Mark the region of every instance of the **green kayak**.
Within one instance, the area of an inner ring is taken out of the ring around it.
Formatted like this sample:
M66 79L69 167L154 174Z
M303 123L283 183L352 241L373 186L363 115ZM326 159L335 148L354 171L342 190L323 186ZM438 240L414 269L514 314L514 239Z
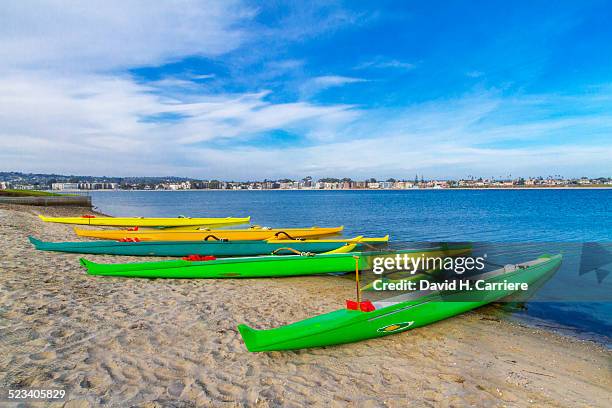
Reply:
M343 309L277 328L265 330L256 330L245 325L239 325L238 328L249 351L256 352L279 350L289 350L349 343L396 333L423 326L451 317L504 298L519 291L515 288L508 288L506 284L534 284L552 275L561 264L562 255L545 256L532 261L486 273L470 279L469 283L475 286L477 281L486 284L497 284L503 286L487 290L470 291L462 290L440 291L419 291L405 294L379 302L362 302L357 308Z
M381 256L381 252L377 251L369 252L343 252L355 250L357 243L342 247L337 250L320 254L311 254L230 258L198 261L186 260L175 260L154 262L116 264L98 264L81 258L81 263L90 275L121 276L126 277L187 279L194 278L248 278L293 276L351 272L355 271L357 258L361 270L369 268L372 256ZM417 257L457 256L471 252L471 245L446 245L442 247L396 251L392 254L407 254Z

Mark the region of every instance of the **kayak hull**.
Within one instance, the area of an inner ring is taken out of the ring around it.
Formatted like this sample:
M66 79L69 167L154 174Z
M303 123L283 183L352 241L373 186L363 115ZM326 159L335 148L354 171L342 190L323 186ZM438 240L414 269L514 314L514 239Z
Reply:
M239 325L238 328L249 351L256 352L280 350L290 350L325 346L355 342L401 332L424 326L465 312L512 295L515 290L493 290L484 292L475 300L473 296L467 297L465 291L447 292L434 292L415 299L386 306L370 312L342 309L281 327L267 330L256 330L245 325ZM543 259L538 263L523 269L517 269L513 272L500 274L485 281L489 282L500 282L504 279L508 282L533 284L555 272L561 262L561 254Z
M75 231L78 236L110 240L117 240L129 238L144 241L195 241L208 239L226 239L234 241L241 240L262 240L278 238L312 238L340 234L344 227L318 228L320 227L304 228L272 229L256 228L248 229L206 230L186 230L175 231L171 229L167 230L143 230L139 231L117 230L91 230L76 228L75 226Z
M366 253L354 252L329 254L325 253L310 256L300 255L248 257L203 261L172 260L168 261L118 264L98 264L82 259L81 262L89 274L95 275L151 278L199 279L212 278L250 278L299 276L334 273L345 273L355 271L357 258L361 270L370 268L372 254L380 254L374 252ZM471 248L459 247L458 248L444 249L437 248L399 251L394 253L412 254L416 257L423 256L436 256L441 253L451 256L471 250ZM353 251L357 244L353 243L345 248Z
M100 226L135 227L133 226L146 227L168 227L230 225L244 224L250 222L250 217L237 218L233 217L219 218L186 218L182 217L170 218L148 218L126 217L102 217L98 216L92 217L47 217L39 214L39 218L45 222L85 225Z
M298 240L292 241L157 241L123 242L104 240L81 242L45 242L29 237L31 243L39 250L88 254L101 254L135 256L158 256L179 257L191 255L207 255L219 257L269 255L274 252L279 255L295 254L289 248L301 252L321 253L334 250L350 244L351 240L337 241L302 241ZM357 249L361 250L361 244L357 244ZM363 242L370 243L367 238Z
M235 258L206 261L189 261L183 260L127 264L95 264L82 259L81 263L86 267L89 274L94 275L151 278L193 279L220 278L240 278L277 277L346 272L355 269L355 261L352 257L342 254L322 255L324 254L311 256L291 255Z

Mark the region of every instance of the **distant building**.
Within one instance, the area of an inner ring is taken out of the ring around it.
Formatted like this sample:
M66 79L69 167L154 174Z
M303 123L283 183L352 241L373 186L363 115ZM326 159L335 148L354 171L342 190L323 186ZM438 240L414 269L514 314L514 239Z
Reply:
M338 189L338 183L332 182L324 182L323 185L323 189L327 189L330 190L334 189Z
M9 187L9 183L4 181L0 181L0 190L8 189Z
M280 188L280 184L276 182L270 181L265 181L262 185L264 189L268 190Z
M301 180L303 184L302 184L304 188L312 188L313 186L313 184L312 177L309 176Z
M118 183L98 182L88 182L86 183L52 183L51 187L53 191L54 190L101 190L118 189Z
M584 177L582 177L576 182L581 185L586 185L591 184L591 182L588 178Z
M163 183L160 185L161 189L172 190L187 190L191 189L191 184L188 180L184 182L176 183Z
M191 188L194 189L207 189L209 188L209 184L208 180L203 180L201 181L196 181L191 183Z
M446 181L438 181L436 180L431 183L433 188L438 189L448 188L449 187L449 183Z
M99 183L78 183L78 189L83 190L108 190L117 189L118 184L116 183L111 183L101 182Z
M78 190L79 188L79 183L52 183L52 190Z
M395 181L393 188L398 189L409 189L414 188L415 184L413 182L407 181L397 181L396 183Z

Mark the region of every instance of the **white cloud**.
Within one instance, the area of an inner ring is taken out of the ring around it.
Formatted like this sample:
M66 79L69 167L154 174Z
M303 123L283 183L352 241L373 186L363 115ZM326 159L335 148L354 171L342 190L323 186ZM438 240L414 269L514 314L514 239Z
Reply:
M483 76L484 74L483 72L475 70L474 70L467 72L466 75L467 76L471 78L478 78Z
M282 73L290 71L297 69L301 69L304 66L305 62L304 60L296 59L285 59L287 60L271 61L266 64L266 70L276 71L277 72Z
M339 86L352 83L363 82L368 81L361 78L356 78L343 76L331 75L327 76L321 76L313 78L312 82L318 86L325 87Z
M371 177L399 177L412 178L416 172L432 177L450 178L472 174L488 176L562 174L566 176L597 175L609 175L612 171L609 159L612 155L612 147L605 135L612 135L612 117L600 115L596 112L577 114L573 117L561 119L528 116L531 110L548 106L563 98L557 95L544 95L520 98L506 98L494 91L450 100L438 100L398 110L382 110L360 111L358 116L336 128L336 137L311 146L286 149L233 148L231 158L248 157L251 161L249 171L264 177L280 177L277 167L271 168L266 164L272 162L287 170L281 176L300 177L306 175L362 178ZM220 169L230 168L231 164L224 152L203 148L202 157L212 158ZM602 95L588 95L567 99L564 103L590 105L602 102ZM600 143L585 144L581 134L602 134ZM497 116L499 112L505 112L503 116L513 125L506 125L486 119ZM556 143L538 143L541 139L554 135ZM232 174L235 179L241 174Z
M96 174L104 169L107 174L125 172L128 167L139 174L147 174L151 161L161 166L182 161L200 148L191 145L215 140L237 138L243 140L263 132L279 129L292 130L304 135L323 129L331 130L352 120L357 113L351 105L318 106L306 102L284 103L272 103L265 100L269 92L246 94L190 95L187 100L158 93L159 83L139 84L128 76L118 76L86 74L63 76L30 71L25 74L16 74L0 78L0 142L3 148L0 152L0 161L6 169L22 169L26 165L44 166L47 171L74 171L85 168L87 174ZM161 115L180 115L181 120L160 122L153 119Z
M179 88L179 90L186 89L192 89L197 88L202 85L189 79L184 79L176 77L165 77L158 80L145 82L147 85L153 87L170 91L175 88Z
M352 84L365 82L369 81L367 79L343 76L335 75L328 75L324 76L320 76L309 79L301 85L300 90L303 97L311 96L323 90L333 87L337 87Z
M478 144L520 137L525 140L535 140L550 132L563 134L569 122L560 123L555 120L517 121L509 127L484 120L502 109L534 109L534 105L548 103L551 98L542 96L530 101L505 99L495 92L471 95L459 99L430 102L395 111L381 110L364 111L349 105L322 106L305 102L271 103L268 91L248 94L191 95L188 100L159 93L155 85L141 85L128 76L82 74L61 76L30 72L0 78L0 159L3 169L91 174L126 175L176 175L241 179L336 175L354 177L413 177L415 172L424 173L429 177L451 177L470 174L497 175L511 173L517 175L553 174L576 175L605 175L610 173L609 158L612 152L609 142L599 146L584 146L579 139L556 146L539 146L520 148L482 147ZM239 143L261 133L278 129L302 135L310 142L289 148L267 145L247 147ZM612 118L586 115L572 119L575 133L597 130L610 133ZM142 120L164 114L180 115L184 119L164 122ZM582 98L583 106L602 101L600 94ZM215 144L224 139L237 143Z
M215 75L213 74L193 74L189 77L196 80L202 80L215 78Z
M340 142L302 148L276 149L239 148L231 151L231 155L226 151L205 148L192 152L199 162L208 161L208 174L223 175L229 179L253 179L254 175L260 178L292 177L297 179L309 175L316 177L330 176L339 177L350 177L354 179L374 177L383 179L389 177L412 179L417 172L432 178L451 178L476 174L487 176L520 175L538 175L559 174L579 176L591 172L600 175L610 171L607 160L612 154L612 147L599 148L574 145L555 147L508 149L490 149L466 147L460 144L442 144L424 147L411 145L405 136ZM249 164L248 172L236 168L231 164L248 160Z
M67 6L61 2L5 2L0 4L0 13L5 24L0 25L0 73L0 141L2 145L0 156L3 167L21 169L28 163L52 171L72 171L122 173L129 170L146 175L154 161L157 167L189 161L191 144L231 138L245 139L262 132L281 129L322 137L324 127L329 130L355 116L354 107L346 105L320 106L305 102L273 103L266 101L268 92L233 94L205 92L205 80L214 78L213 74L199 72L166 77L153 81L137 82L130 75L118 73L128 68L162 64L193 55L218 57L250 41L248 27L256 11L237 1L201 1L191 0L169 3L127 0L91 2ZM287 60L276 65L277 70L298 69L304 62L300 60Z
M411 70L416 68L416 64L408 62L396 60L397 59L387 59L379 57L372 60L366 61L361 63L354 68L357 69L369 69L374 68L383 69L387 68L405 70Z
M212 1L184 0L177 2L165 2L138 0L107 0L67 3L60 1L14 1L0 2L0 13L2 20L0 27L0 69L35 68L87 71L105 70L144 65L155 65L188 55L216 56L236 48L244 41L245 31L239 25L254 15L254 11L233 0Z

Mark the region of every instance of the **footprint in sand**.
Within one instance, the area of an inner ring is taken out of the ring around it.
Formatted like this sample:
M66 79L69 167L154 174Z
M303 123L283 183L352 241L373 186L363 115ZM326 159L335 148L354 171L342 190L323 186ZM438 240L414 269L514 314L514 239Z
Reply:
M183 382L179 381L173 381L167 388L167 392L169 396L178 398L182 393L185 388L185 384Z
M45 351L47 352L42 352L30 354L29 358L32 360L38 361L49 360L56 358L56 353L52 351Z

